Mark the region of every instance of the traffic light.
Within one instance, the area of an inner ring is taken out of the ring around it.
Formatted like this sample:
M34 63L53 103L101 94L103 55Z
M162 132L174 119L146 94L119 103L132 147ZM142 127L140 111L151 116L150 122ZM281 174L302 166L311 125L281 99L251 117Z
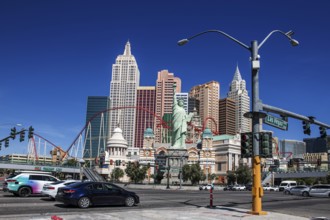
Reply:
M28 135L29 140L31 138L33 138L34 133L34 129L31 125L29 128Z
M321 159L317 159L317 166L321 166Z
M309 135L311 134L310 123L311 122L303 121L302 120L303 126L303 131L304 129L303 133Z
M104 163L105 158L106 157L102 156L99 158L99 165L101 165L101 167Z
M116 160L115 163L116 166L120 166L121 164L121 160Z
M324 127L319 127L320 133L320 138L326 138L327 136L326 128Z
M9 139L6 139L5 142L5 146L6 148L9 147Z
M25 138L25 132L23 129L20 133L20 140L18 141L23 142Z
M280 165L280 161L277 159L274 160L274 165L277 167L281 166Z
M10 137L13 139L15 139L16 135L16 128L14 127L12 128L11 129Z
M259 153L260 157L267 158L272 158L272 133L270 132L260 132L259 141Z
M247 158L252 157L253 147L253 136L252 132L249 132L245 133L241 133L241 158Z
M293 160L291 158L288 163L288 166L291 167L293 166Z

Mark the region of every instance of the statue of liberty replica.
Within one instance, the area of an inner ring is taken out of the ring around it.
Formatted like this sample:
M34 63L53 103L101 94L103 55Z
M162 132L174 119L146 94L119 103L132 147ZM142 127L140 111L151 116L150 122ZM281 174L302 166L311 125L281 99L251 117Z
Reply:
M182 99L177 100L175 90L176 92L176 85L174 82L173 87L174 91L173 93L172 120L172 137L171 146L168 150L166 157L167 157L167 161L166 165L167 169L167 177L162 180L163 183L167 182L167 188L169 188L169 183L171 180L172 184L180 184L180 188L182 180L181 177L182 166L187 164L188 158L186 146L185 142L187 134L187 123L190 122L194 114L193 113L187 114L184 108L184 103Z
M184 103L182 99L177 100L175 90L176 92L176 84L174 83L173 85L174 91L172 111L172 148L186 149L185 140L186 142L187 130L187 123L190 122L193 116L193 113L190 113L188 116L184 108Z

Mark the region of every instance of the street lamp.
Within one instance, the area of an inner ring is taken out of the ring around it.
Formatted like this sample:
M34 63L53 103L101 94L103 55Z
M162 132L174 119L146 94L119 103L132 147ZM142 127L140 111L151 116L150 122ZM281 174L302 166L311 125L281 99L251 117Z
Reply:
M83 177L82 179L83 175L83 167L85 163L85 160L81 158L80 160L79 158L80 170L80 181L82 181Z
M180 46L184 45L194 38L204 34L214 32L225 36L238 44L249 51L251 55L252 85L252 118L253 146L253 186L252 195L253 199L252 209L251 213L257 215L262 215L267 213L262 211L262 206L261 199L263 195L263 191L261 185L261 168L259 152L259 133L261 129L259 125L260 114L258 114L262 109L262 103L259 97L259 74L260 64L258 51L271 35L275 33L279 33L289 39L292 46L296 46L300 43L298 41L292 38L293 31L284 32L280 30L274 30L269 33L260 44L255 40L251 41L251 46L248 46L235 38L224 32L220 30L208 30L197 34L191 37L178 41L178 45Z

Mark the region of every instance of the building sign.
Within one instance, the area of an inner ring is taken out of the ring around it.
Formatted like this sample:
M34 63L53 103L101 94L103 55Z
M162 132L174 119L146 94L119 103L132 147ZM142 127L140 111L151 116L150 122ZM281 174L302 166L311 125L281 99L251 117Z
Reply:
M288 122L280 118L275 117L271 115L267 115L264 119L264 123L277 128L284 130L288 130Z
M35 169L34 170L38 171L53 172L62 172L62 168L54 167L49 167L37 166L33 168Z

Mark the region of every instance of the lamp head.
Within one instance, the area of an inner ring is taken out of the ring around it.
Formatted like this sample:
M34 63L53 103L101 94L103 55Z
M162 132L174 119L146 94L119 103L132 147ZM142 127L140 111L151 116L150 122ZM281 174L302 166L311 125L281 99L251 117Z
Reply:
M292 46L298 46L299 44L299 42L297 40L293 39L291 39L290 42Z
M182 46L189 42L189 40L187 39L183 39L179 41L176 43L180 46Z
M291 36L295 33L291 30L287 32L284 34L288 36L289 37L293 37Z

